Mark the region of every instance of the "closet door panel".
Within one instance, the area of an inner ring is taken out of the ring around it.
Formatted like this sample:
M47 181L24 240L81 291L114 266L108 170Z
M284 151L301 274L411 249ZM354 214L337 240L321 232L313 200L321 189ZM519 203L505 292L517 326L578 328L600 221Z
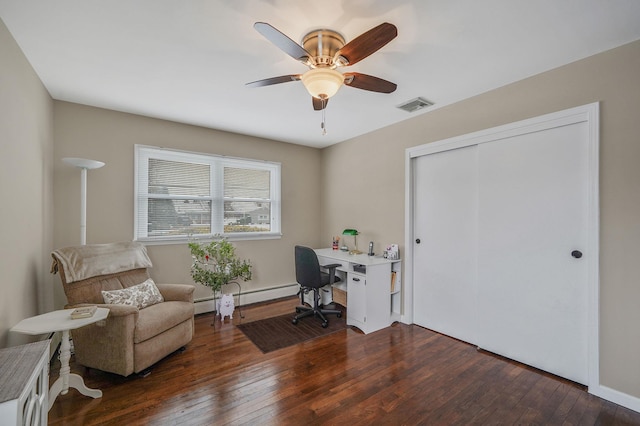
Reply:
M588 177L587 125L580 123L508 138L480 145L478 155L479 202L478 211L478 346L491 351L581 383L587 383L587 317L588 297L586 252L580 260L571 255L574 250L584 251L587 241Z
M475 301L477 216L477 146L472 146L419 157L415 159L414 175L416 192L414 196L414 298L414 323L467 342L475 342L475 327L476 305Z

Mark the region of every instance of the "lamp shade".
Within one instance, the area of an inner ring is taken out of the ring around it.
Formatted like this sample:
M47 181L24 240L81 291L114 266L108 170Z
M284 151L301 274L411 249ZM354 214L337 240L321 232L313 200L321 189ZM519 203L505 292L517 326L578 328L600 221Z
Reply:
M102 167L106 164L100 161L80 158L70 157L66 157L61 159L66 163L82 169L82 168L87 169L94 169Z
M301 77L302 82L307 90L313 97L321 99L326 99L335 95L344 82L344 76L339 72L333 69L327 68L314 68L304 73Z

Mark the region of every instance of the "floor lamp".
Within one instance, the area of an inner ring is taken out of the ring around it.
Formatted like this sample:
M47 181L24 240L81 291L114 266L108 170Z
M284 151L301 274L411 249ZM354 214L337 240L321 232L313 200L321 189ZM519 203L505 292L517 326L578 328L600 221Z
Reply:
M86 245L86 206L87 190L86 192L87 184L87 170L103 167L106 163L98 161L87 159L68 157L61 159L66 163L81 169L81 196L80 219L80 225L81 245Z

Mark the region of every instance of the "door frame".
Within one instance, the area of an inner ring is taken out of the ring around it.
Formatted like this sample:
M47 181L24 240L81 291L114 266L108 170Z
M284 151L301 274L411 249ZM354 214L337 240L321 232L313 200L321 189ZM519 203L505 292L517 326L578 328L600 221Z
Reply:
M587 309L588 323L588 377L587 384L589 392L597 395L601 394L599 374L599 163L599 102L589 104L467 134L405 149L405 246L404 297L402 323L413 324L413 272L414 208L414 176L415 158L444 151L485 143L562 126L586 122L588 129L588 176L587 251L590 255L587 260L588 305Z

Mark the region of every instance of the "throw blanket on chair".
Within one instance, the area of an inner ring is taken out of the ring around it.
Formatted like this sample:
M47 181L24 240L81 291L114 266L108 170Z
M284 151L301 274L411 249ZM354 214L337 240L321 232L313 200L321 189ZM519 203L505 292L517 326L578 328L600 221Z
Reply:
M54 260L51 269L52 273L58 273L58 262L62 263L68 283L74 282L101 275L111 274L134 269L151 267L152 263L147 254L146 247L140 243L134 242L117 242L119 243L97 244L68 247L54 250L52 254Z

